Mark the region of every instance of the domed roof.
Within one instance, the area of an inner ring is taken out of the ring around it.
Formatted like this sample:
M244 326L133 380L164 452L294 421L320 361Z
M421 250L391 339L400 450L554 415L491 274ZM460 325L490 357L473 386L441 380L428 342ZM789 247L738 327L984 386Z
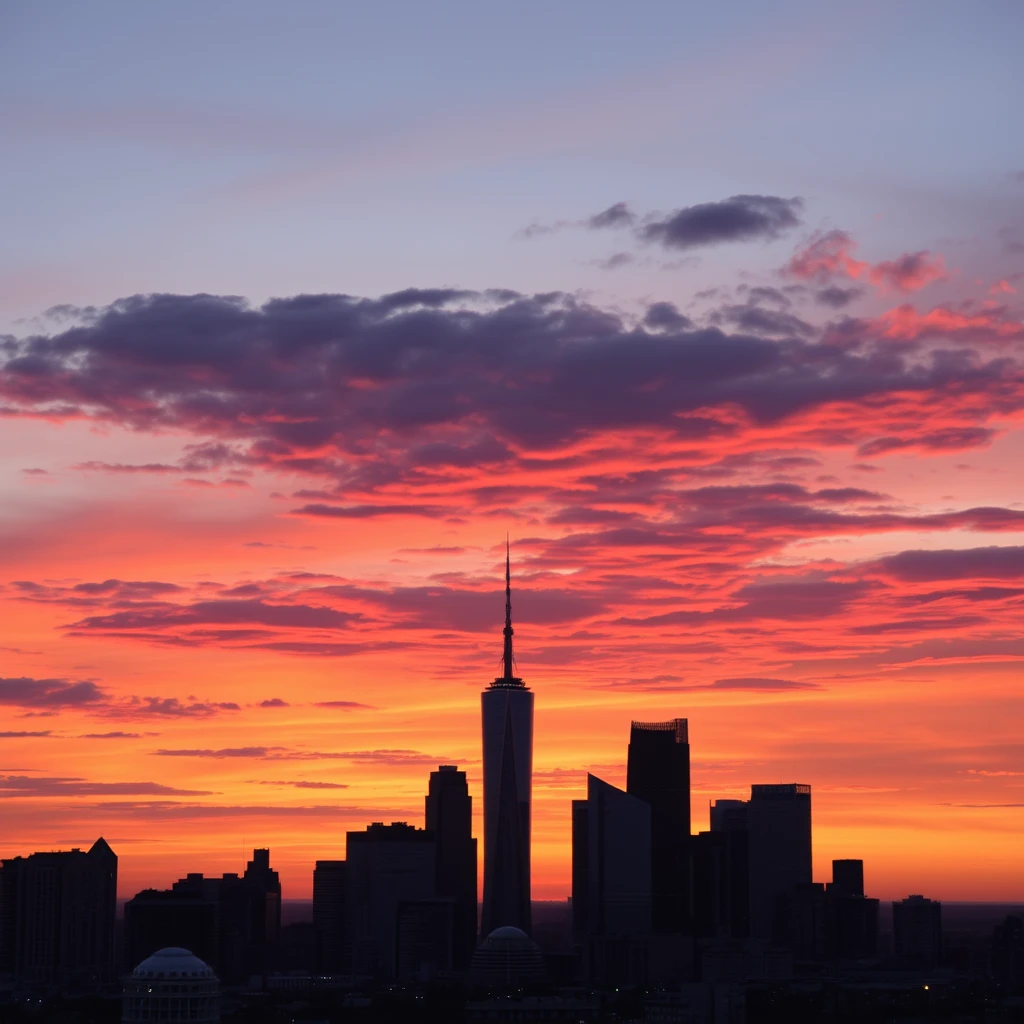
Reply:
M514 942L533 946L533 941L527 934L517 927L511 926L502 926L492 931L486 938L485 943L489 943L493 940L500 942Z
M154 953L139 964L134 970L132 976L138 978L170 978L174 977L185 978L211 978L216 977L211 968L188 950L180 947L167 947Z
M546 975L543 954L534 940L519 928L511 926L502 926L492 931L476 950L471 961L470 982L476 987L509 991L542 982Z

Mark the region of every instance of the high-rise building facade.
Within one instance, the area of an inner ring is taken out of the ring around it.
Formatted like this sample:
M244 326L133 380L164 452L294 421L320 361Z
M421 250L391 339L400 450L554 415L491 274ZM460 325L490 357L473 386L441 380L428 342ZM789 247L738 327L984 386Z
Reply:
M711 804L710 811L710 824L712 832L725 832L746 831L748 827L748 801L733 799L718 799Z
M515 672L511 615L510 563L506 554L506 608L502 665L503 673L481 695L484 787L484 878L481 935L486 936L498 927L511 926L529 933L531 929L531 892L530 849L534 695Z
M346 929L347 862L343 860L317 860L313 875L313 919L317 944L317 968L320 973L331 975L343 973L348 963Z
M864 897L864 863L862 859L833 859L832 864L832 890L838 895Z
M789 905L798 887L812 884L811 786L802 784L756 784L751 787L751 797L747 807L751 934L757 938L779 941L789 939Z
M744 939L749 936L749 892L748 837L745 829L714 829L695 835L691 841L691 859L693 882L693 903L692 907L693 935L704 938L727 938Z
M586 932L592 935L644 936L651 932L651 861L650 854L651 810L648 804L588 773L588 795L586 803L576 800L573 812L573 905L580 913L578 928L586 921Z
M219 971L218 925L219 909L217 901L201 891L180 889L166 890L143 889L124 904L124 965L130 969L163 948L186 948Z
M582 945L590 934L589 901L589 857L588 853L589 833L589 802L585 799L571 801L571 844L572 850L571 879L572 938L575 945Z
M687 720L682 718L664 722L631 722L627 770L627 792L648 804L651 809L651 874L653 926L658 932L686 932L690 926L690 874L689 855L690 823L690 764Z
M433 834L403 822L395 822L388 825L373 822L364 832L347 832L347 931L352 950L352 968L355 973L394 978L397 971L397 929L400 904L434 899L436 879L436 842Z
M185 947L212 965L223 982L230 984L242 983L255 975L264 975L273 968L273 957L280 937L281 889L278 873L270 867L270 850L256 849L243 874L225 873L219 877L207 877L195 871L174 882L171 890L144 890L125 904L125 951L129 968L163 947Z
M939 963L942 953L942 926L941 903L918 894L909 896L901 901L894 901L892 905L894 952L897 957L919 966L933 966Z
M102 837L88 851L46 852L4 860L0 865L0 971L10 971L18 982L29 987L55 987L68 991L92 990L115 977L114 952L114 928L116 912L117 857Z
M457 968L468 968L474 948L477 929L477 841L472 835L472 803L465 773L452 765L443 765L430 775L429 788L425 801L425 828L434 834L436 845L436 894L438 898L450 900L455 904L453 930L455 937L452 960Z
M831 958L841 960L854 960L874 957L877 953L879 900L866 897L864 893L864 865L862 859L837 859L832 861L832 882L827 885L827 899L829 940L828 947Z

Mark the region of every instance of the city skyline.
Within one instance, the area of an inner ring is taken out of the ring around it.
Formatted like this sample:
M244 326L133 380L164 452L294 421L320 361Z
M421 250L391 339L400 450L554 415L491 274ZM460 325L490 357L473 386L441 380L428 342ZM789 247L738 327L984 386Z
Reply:
M119 854L121 895L172 884L185 862L214 876L237 870L254 847L271 847L284 891L308 899L314 863L343 856L346 833L376 821L422 822L424 777L447 764L466 772L483 886L487 845L480 691L504 673L501 591L510 535L515 565L515 655L536 707L531 748L528 869L534 899L565 899L572 876L569 810L593 777L626 792L630 723L689 722L692 833L708 829L711 801L748 800L750 785L810 784L814 797L813 878L827 880L832 859L863 858L873 897L1021 901L1020 842L1024 787L1024 483L1024 146L1018 131L1024 7L1006 0L971 8L929 3L680 5L654 0L641 18L603 0L500 9L454 0L433 11L309 1L300 14L264 0L227 0L188 17L159 5L8 2L0 17L0 129L11 150L0 181L0 857L90 845L101 833Z
M716 824L716 820L726 822L724 818L716 819L716 805L727 815L736 813L734 808L742 808L746 823L746 800L734 798L740 791L756 799L759 793L778 791L805 790L810 794L811 786L773 781L752 782L748 781L727 788L730 795L724 798L708 790L707 820L700 813L692 827L688 824L693 816L691 805L689 726L687 718L676 718L665 722L639 722L634 719L629 722L627 755L621 763L601 766L603 773L622 784L623 792L628 788L643 795L644 800L650 802L657 819L657 807L664 806L662 814L681 815L683 820L679 835L696 836L698 831L708 828L712 830L734 827L730 824ZM528 704L520 714L526 713L525 749L532 753L533 694L517 674L518 666L513 650L511 591L510 540L506 539L504 567L505 581L505 619L502 635L501 672L481 694L482 699L496 691L499 695L510 687L516 695L528 698ZM488 837L486 802L484 792L486 776L481 774L479 778L479 799L476 813L471 815L474 840L479 852L479 892L482 921L481 935L488 935L488 923L498 928L497 920L511 919L513 915L507 910L501 910L495 918L485 909L489 902L486 881L488 874L486 851ZM508 730L509 711L504 707L492 709L489 721L486 700L481 700L484 711L481 739L486 743L488 724L493 735L492 743L495 777L505 782L516 777L515 758L508 759L509 745L519 743ZM590 769L570 769L564 772L564 787L566 791L568 814L566 821L561 822L566 840L573 835L576 803L579 803L570 787L581 779L584 792L588 785L598 784L606 790L613 789L607 781L595 777ZM410 821L415 828L418 817L422 817L425 827L429 827L430 799L428 795L426 812L404 814L392 811L377 816L381 819L372 826L379 827L384 820L393 821L403 827ZM809 862L801 867L793 866L789 869L804 873L808 880L820 872L823 877L826 864L836 864L835 851L830 847L827 854L821 856L815 851L814 870ZM507 848L502 863L493 869L495 876L512 892L524 877L521 869L509 872L507 863L509 850ZM571 871L567 877L556 882L554 891L532 892L532 900L559 899L571 894L573 882ZM178 868L173 868L170 876L151 879L144 886L133 880L126 888L118 887L118 899L122 900L132 893L145 888L160 888L169 884ZM306 867L308 878L303 878L303 867L297 872L293 869L293 880L297 882L295 899L306 899L313 895L312 860ZM482 771L485 762L469 759L469 770L456 771L464 766L437 764L431 775L431 793L435 778L443 778L443 772L451 771L464 779L472 779L472 765L479 764ZM203 854L216 871L230 869L234 856L223 850L207 850ZM333 863L331 856L347 855L347 842L339 838L337 845L321 847L325 854L322 859L328 864ZM664 911L674 906L673 901L679 898L668 896L670 890L662 892L653 905ZM495 789L495 823L492 841L497 849L499 832L497 807L501 790L500 783ZM519 843L506 821L504 830L500 833L506 841L506 846L515 849ZM528 845L525 869L526 892L530 892L530 850ZM916 880L912 874L908 879L918 883L905 886L906 890L922 888L919 878L929 878L926 870ZM13 849L0 852L13 857L27 855L32 850ZM370 826L371 821L357 821L353 818L344 822L349 835L353 824ZM682 759L677 763L674 755L670 756L674 742L681 745ZM518 924L529 930L530 924L528 910L525 917L519 912ZM897 889L890 895L883 885L881 893L883 899L897 899ZM668 743L667 747L649 746L652 741L658 741L663 737ZM527 792L532 789L532 772L528 770ZM669 917L676 919L681 911L677 908L669 911ZM467 800L472 805L473 785L469 785ZM526 811L527 831L529 836L530 810L528 805ZM227 758L234 756L233 752L224 751L223 756ZM65 848L77 840L54 846ZM636 780L631 782L630 772L636 771ZM679 838L672 841L675 845L668 848L677 849ZM6 780L9 786L15 777L9 775ZM649 745L637 748L638 740ZM420 770L419 759L413 759L417 766L416 771ZM532 769L531 757L527 756L526 760ZM134 879L140 876L130 874L125 877ZM517 829L520 815L515 815ZM668 855L667 851L661 855L663 860ZM1012 895L1000 899L1015 899ZM807 825L809 830L810 821L808 812ZM500 743L493 742L500 735ZM940 896L948 902L949 896ZM654 893L659 891L655 882ZM659 862L655 854L654 865ZM84 841L88 847L92 841ZM249 752L240 752L247 757ZM679 856L676 852L671 858ZM76 780L67 780L73 784Z

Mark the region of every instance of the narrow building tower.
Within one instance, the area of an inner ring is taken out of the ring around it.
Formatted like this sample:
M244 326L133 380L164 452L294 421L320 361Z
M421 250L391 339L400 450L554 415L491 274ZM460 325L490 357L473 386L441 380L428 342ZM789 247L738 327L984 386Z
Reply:
M484 880L481 934L485 937L501 926L512 926L529 933L531 929L530 833L534 695L515 673L511 613L510 559L507 545L506 558L506 599L502 672L482 694L482 720L484 795Z

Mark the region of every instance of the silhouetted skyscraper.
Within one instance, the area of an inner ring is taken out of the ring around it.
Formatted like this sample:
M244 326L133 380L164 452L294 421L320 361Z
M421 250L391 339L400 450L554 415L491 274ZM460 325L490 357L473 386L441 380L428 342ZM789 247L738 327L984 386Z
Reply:
M789 905L798 886L809 886L812 882L811 786L799 784L752 785L747 812L749 841L751 932L754 937L771 940L789 939Z
M689 902L690 774L687 719L675 719L667 722L632 722L628 753L627 792L647 803L651 809L651 875L653 926L658 931L680 931L688 929L690 912Z
M864 896L864 865L862 859L833 859L832 864L832 888L837 894L847 896Z
M650 852L651 810L648 804L588 773L588 796L585 806L585 831L583 825L581 801L574 802L574 824L581 824L573 833L573 879L580 879L585 888L580 892L573 891L574 908L578 903L590 935L648 935L651 929L651 859Z
M477 928L477 841L472 836L472 799L469 794L465 772L452 765L443 765L430 775L429 791L425 801L426 829L434 834L437 846L436 867L436 896L453 901L455 905L453 930L455 937L453 960L456 968L468 968L475 944Z
M102 837L88 851L48 852L4 860L0 868L0 971L10 970L19 982L30 987L57 987L67 990L89 990L114 977L113 944L116 903L117 857Z
M893 920L894 952L896 956L920 966L934 966L940 961L942 950L941 902L932 900L920 895L911 895L903 900L893 902Z
M347 832L348 893L347 898L348 935L352 948L352 968L357 973L394 977L397 969L397 929L399 906L406 902L435 899L436 877L436 843L434 834L403 822L387 824L373 823L363 832Z
M1024 990L1024 919L1018 916L1008 915L1004 921L994 927L992 939L992 976L1012 994Z
M347 954L346 925L347 862L343 860L318 860L315 865L313 876L313 920L317 938L317 966L319 971L326 974L340 974L346 969L349 958Z
M582 944L590 933L589 904L589 824L588 820L589 810L588 799L571 801L572 824L571 829L572 857L571 872L572 934L574 943Z
M746 828L702 832L691 838L691 859L693 878L693 899L692 914L694 935L707 938L732 938L741 939L749 937L749 891L748 836Z
M711 831L716 832L746 831L748 827L748 801L733 799L719 799L714 802L710 808L710 823Z
M484 937L500 926L514 926L528 933L531 929L531 878L530 861L532 761L534 695L515 674L511 614L510 565L507 550L506 563L506 606L503 653L503 673L481 695L483 746L484 803L484 879L481 933Z
M124 904L124 966L130 969L161 949L172 947L186 948L216 969L219 960L218 935L219 906L215 897L204 893L200 888L141 891Z
M263 974L271 967L270 958L280 938L281 924L281 886L278 873L270 867L270 849L254 849L252 859L248 862L242 879L243 884L239 899L245 903L249 917L247 928L248 947L246 968L250 974Z
M828 949L830 957L842 960L871 958L877 954L877 941L879 900L865 897L863 861L858 859L841 859L832 861L833 871L832 882L827 886L826 899L828 918Z

